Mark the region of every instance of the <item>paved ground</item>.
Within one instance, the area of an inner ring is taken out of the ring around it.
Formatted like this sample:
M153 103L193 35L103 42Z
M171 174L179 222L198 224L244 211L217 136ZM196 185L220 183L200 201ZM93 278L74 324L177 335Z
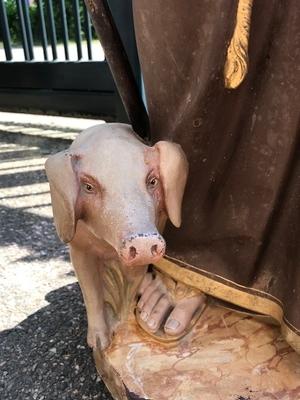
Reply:
M81 295L69 260L67 248L58 241L52 221L49 191L43 165L48 153L58 151L67 146L67 141L62 139L77 135L76 124L63 127L64 123L57 124L48 118L45 122L28 118L22 122L22 118L0 114L0 304L0 400L72 400L111 399L95 371L91 353L86 344L86 317ZM48 138L43 138L43 131Z

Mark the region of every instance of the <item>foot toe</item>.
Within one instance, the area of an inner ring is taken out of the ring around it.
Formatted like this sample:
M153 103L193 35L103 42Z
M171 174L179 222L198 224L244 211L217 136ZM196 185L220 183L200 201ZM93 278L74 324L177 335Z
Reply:
M166 334L175 337L182 334L189 328L196 311L203 307L206 297L203 293L199 292L199 295L194 289L194 294L186 288L187 296L185 297L185 291L179 301L177 296L179 289L179 284L170 279L171 285L167 282L158 274L153 278L152 273L147 273L144 278L141 284L138 292L141 296L136 307L140 312L139 317L147 327L146 331L156 333L162 326ZM187 297L191 295L194 297Z
M176 304L173 310L170 314L165 324L164 329L167 334L172 335L178 335L184 332L191 322L194 315L198 308L202 306L205 300L205 296L201 294L201 295L193 297L188 299L184 299Z
M142 313L147 314L149 317L153 309L157 303L163 295L163 293L158 289L157 289L153 291L151 295L147 300L145 304L143 304L142 311L141 315Z
M147 324L150 330L155 333L160 327L162 323L166 318L172 306L171 303L166 295L163 295L156 304L152 310L152 311L149 317L148 316Z
M138 289L138 294L141 295L145 292L148 287L153 281L153 275L150 273L146 273Z
M142 293L141 297L138 302L137 307L140 311L144 309L144 308L151 299L155 291L156 292L158 290L161 285L160 286L160 281L157 279L153 279L148 285L144 292Z

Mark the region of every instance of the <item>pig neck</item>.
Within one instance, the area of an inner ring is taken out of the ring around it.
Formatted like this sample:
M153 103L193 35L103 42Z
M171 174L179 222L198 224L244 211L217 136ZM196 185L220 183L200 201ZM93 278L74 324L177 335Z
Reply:
M116 251L110 244L103 239L96 237L92 232L87 229L83 221L79 220L77 224L75 235L70 245L95 254L99 260L99 272L103 279L104 298L107 303L110 304L116 315L122 320L126 319L129 313L135 306L137 294L137 290L141 282L147 271L148 265L129 267L122 264Z

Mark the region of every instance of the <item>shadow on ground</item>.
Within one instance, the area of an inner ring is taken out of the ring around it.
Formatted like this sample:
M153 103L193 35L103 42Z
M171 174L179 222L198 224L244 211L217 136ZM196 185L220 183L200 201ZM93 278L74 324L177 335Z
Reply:
M67 284L58 273L61 267L62 275L67 271L68 275L74 276L65 262L69 259L67 247L60 242L55 231L50 209L45 213L39 213L37 209L48 206L50 198L43 165L46 154L55 152L66 146L64 141L58 143L54 140L45 141L12 134L5 135L0 133L0 164L1 168L0 185L0 296L2 304L0 317L5 326L10 326L10 314L18 314L16 321L20 321L27 314L27 318L13 328L0 332L0 400L81 400L112 399L97 375L91 353L86 344L86 316L78 283ZM32 311L39 308L44 296L49 304L31 315ZM27 170L27 166L39 166L36 170ZM61 288L49 292L53 287Z
M7 202L4 204L0 204L0 246L2 247L16 244L21 248L26 248L29 255L19 261L27 262L38 260L60 258L68 261L67 248L61 244L56 234L52 216L43 216L26 211L43 206L50 205L50 193L44 190L42 185L36 192L36 185L45 183L47 180L44 168L44 161L41 154L43 151L48 153L56 151L56 147L46 147L45 143L38 149L30 149L29 144L27 150L24 146L16 145L12 151L10 146L13 141L6 141L0 134L0 142L1 146L0 157L1 171L3 171L3 165L6 167L0 177L0 202ZM42 204L32 205L32 201L35 196L41 196L43 193L47 199L47 204ZM38 164L38 169L29 171L26 170L26 165L34 165ZM15 161L22 161L22 166L17 166L10 164ZM27 188L34 184L35 185L30 192ZM22 203L16 201L22 199ZM15 136L11 134L12 139Z
M25 257L21 258L18 261L30 262L36 260L42 260L58 258L65 260L69 260L68 251L67 247L61 243L57 236L52 218L44 217L26 211L26 209L1 206L0 204L0 221L5 221L5 230L0 228L0 246L8 246L16 244L21 248L26 248L30 254Z
M86 321L85 312L78 284L71 284L49 293L45 298L50 304L31 315L14 328L0 332L0 398L4 400L47 400L112 399L97 375L91 353L86 344Z

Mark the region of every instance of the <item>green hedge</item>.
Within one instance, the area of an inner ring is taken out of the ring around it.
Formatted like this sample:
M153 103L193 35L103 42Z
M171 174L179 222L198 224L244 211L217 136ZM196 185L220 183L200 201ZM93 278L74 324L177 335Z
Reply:
M16 0L5 0L11 38L13 45L17 45L21 44L21 30L17 11ZM41 27L37 3L35 2L29 6L31 25L33 34L34 42L39 44L41 41ZM73 4L73 0L65 0L67 19L69 37L70 41L75 39L75 22ZM58 43L61 42L63 37L62 28L62 23L60 9L58 0L54 0L53 5L54 17ZM79 0L80 9L81 31L82 37L84 37L84 27L83 23L84 21L83 6L84 8L83 0ZM46 27L49 39L49 22L46 4L44 0L44 11ZM93 37L96 37L95 33L93 28ZM0 34L2 36L1 31Z

